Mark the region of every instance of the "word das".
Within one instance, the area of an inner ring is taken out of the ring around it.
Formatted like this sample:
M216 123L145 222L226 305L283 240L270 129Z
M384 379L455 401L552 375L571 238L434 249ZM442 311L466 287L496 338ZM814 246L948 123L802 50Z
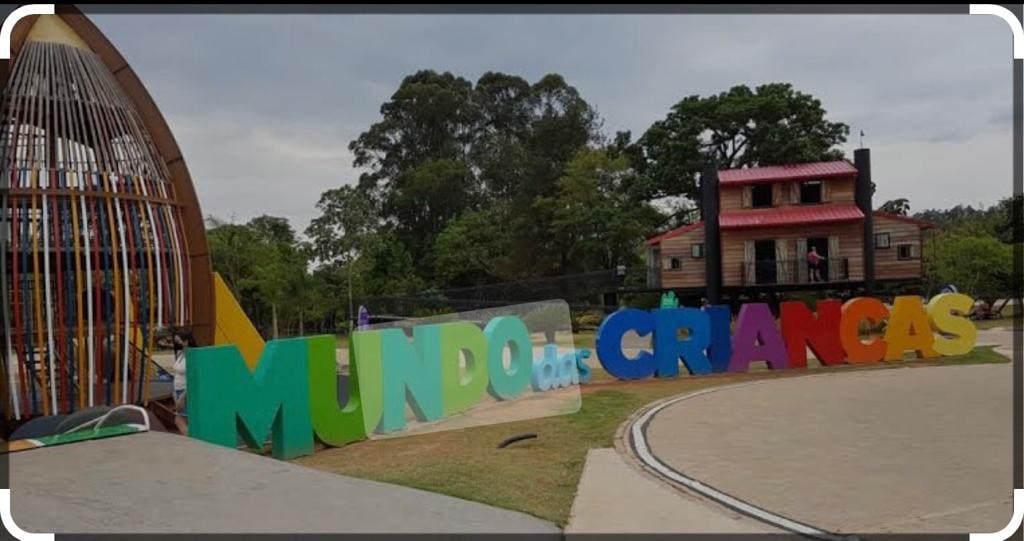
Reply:
M234 448L239 433L251 448L261 448L270 433L273 456L284 459L313 453L314 437L333 447L368 438L372 434L404 430L407 404L419 422L433 421L470 409L488 394L498 400L513 400L531 386L536 392L578 384L579 375L574 354L558 356L556 347L549 344L535 374L530 333L520 317L504 316L491 319L484 329L470 322L453 322L413 327L411 341L401 329L358 331L349 338L350 368L347 404L339 406L334 336L278 340L268 342L254 370L250 371L235 345L188 349L187 354L189 437ZM505 366L505 349L509 352L509 367Z
M634 309L619 310L604 320L597 333L596 348L600 363L608 373L621 379L678 376L680 362L694 375L721 372L746 372L752 362L763 361L772 369L805 368L807 347L825 365L901 360L906 351L912 351L920 358L965 354L972 350L976 341L976 328L966 316L973 305L973 299L964 294L944 293L932 298L925 306L918 296L897 296L891 311L877 298L861 297L843 303L837 300L818 300L815 314L801 301L783 302L780 306L780 330L767 304L753 303L742 305L733 331L730 335L731 316L728 306L718 305L702 308L663 308L648 312ZM653 334L653 351L639 351L634 358L628 357L622 349L622 338L630 330L641 336ZM884 336L863 342L859 332L864 321L874 325L887 322Z

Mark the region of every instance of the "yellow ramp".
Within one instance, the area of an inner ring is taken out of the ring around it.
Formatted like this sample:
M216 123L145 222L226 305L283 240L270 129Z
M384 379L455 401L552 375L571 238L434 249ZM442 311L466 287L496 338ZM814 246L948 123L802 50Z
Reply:
M214 345L227 345L232 344L236 346L251 370L255 368L265 344L263 339L242 309L238 302L220 275L214 271L213 276L215 303L215 328Z

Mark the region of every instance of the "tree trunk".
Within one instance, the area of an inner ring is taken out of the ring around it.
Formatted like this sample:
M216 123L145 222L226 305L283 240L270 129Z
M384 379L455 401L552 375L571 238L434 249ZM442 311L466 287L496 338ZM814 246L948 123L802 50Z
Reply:
M303 314L300 310L299 315L299 336L304 336L304 321Z
M272 336L275 340L279 338L278 323L277 307L276 303L271 303L272 313Z

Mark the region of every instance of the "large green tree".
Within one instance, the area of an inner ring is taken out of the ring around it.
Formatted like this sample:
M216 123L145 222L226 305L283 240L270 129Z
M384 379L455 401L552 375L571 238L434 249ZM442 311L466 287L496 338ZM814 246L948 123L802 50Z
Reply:
M214 270L218 271L257 325L267 330L270 336L278 337L280 329L280 320L282 316L301 327L308 299L308 252L298 240L288 221L284 218L263 215L242 224L231 223L209 218L207 234Z
M1012 292L1013 249L1011 244L1003 243L991 236L974 236L953 232L940 234L931 239L930 246L924 255L929 289L936 292L945 284L953 284L961 291L977 298L992 300L1005 297Z
M488 71L474 84L454 74L423 70L407 77L381 109L382 118L351 143L355 166L365 169L355 190L361 197L378 202L380 232L391 232L412 258L412 271L426 283L436 283L438 239L459 217L476 212L492 212L501 207L507 220L502 227L515 242L495 241L508 256L505 275L526 276L552 271L546 264L551 255L537 251L547 240L547 225L530 216L536 198L553 196L566 165L579 150L600 141L600 122L594 109L560 75L546 75L532 85L521 77ZM309 231L320 256L324 246L335 242L316 222ZM441 282L475 280L488 273L475 270L458 277L445 270ZM334 236L345 233L335 228ZM453 246L450 238L445 245Z
M379 214L372 196L364 189L352 186L344 186L323 192L316 206L319 213L306 229L306 235L310 240L312 253L319 263L327 265L348 265L354 262L365 249L369 239L380 226Z
M488 284L513 278L509 273L511 265L509 258L511 237L506 226L509 213L507 206L496 205L486 210L470 211L451 221L436 239L434 264L437 284L446 287L462 287Z
M535 202L535 214L545 217L544 221L549 224L548 239L552 251L557 254L560 274L615 268L621 264L636 264L639 259L639 247L645 237L664 220L663 215L649 204L632 196L629 189L635 174L625 156L612 157L607 151L586 149L578 152L566 168L564 175L558 180L556 195L540 198Z
M632 147L629 153L638 171L648 179L649 197L684 196L696 201L698 196L696 180L701 172L710 167L721 169L841 159L843 155L838 146L845 142L849 129L845 124L828 120L821 102L812 96L797 90L787 83L768 83L752 89L745 85L739 85L719 94L708 96L691 95L677 102L664 119L655 122Z

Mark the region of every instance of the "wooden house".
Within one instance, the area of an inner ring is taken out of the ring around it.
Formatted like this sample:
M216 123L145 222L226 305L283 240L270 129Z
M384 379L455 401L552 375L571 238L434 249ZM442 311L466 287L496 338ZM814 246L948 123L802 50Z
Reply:
M702 220L648 239L649 288L670 289L716 299L724 293L811 289L875 290L877 285L921 283L923 232L931 224L911 218L873 211L869 150L855 150L855 162L838 161L724 170L702 176Z

